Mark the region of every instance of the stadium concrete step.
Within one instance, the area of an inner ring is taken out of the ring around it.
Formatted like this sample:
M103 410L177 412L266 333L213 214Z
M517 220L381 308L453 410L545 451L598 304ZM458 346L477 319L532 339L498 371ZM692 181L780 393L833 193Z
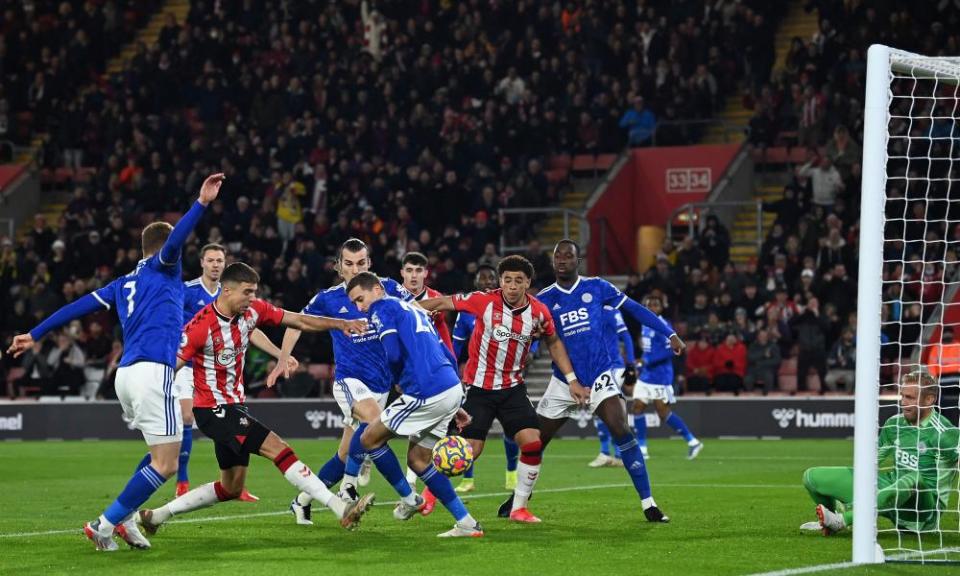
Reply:
M150 47L154 46L159 41L159 36L168 16L172 14L180 24L185 22L190 10L190 0L167 0L161 9L156 12L142 29L138 31L134 39L123 48L120 53L109 61L106 68L108 75L119 73L123 71L135 55L140 44Z
M786 15L780 23L775 40L775 48L776 54L774 66L774 73L783 71L793 38L798 37L808 42L819 29L819 16L818 11L807 11L805 7L809 2L805 0L790 0Z

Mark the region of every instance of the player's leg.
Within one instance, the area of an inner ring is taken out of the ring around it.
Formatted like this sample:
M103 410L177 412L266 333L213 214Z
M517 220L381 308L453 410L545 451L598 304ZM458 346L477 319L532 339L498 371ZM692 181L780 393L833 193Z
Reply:
M506 461L505 488L508 490L514 490L517 484L517 470L520 451L519 447L515 440L504 434L503 441Z
M343 379L342 390L346 391L351 397L351 426L355 428L354 437L360 430L360 424L365 423L369 424L378 420L382 414L381 399L367 388L362 382L354 379ZM347 453L348 457L345 464L342 486L347 492L349 486L356 487L360 485L359 479L364 464L364 460L357 461L349 457L350 449L348 444Z
M503 427L505 435L513 437L520 450L518 470L517 476L518 480L509 517L513 521L529 523L537 523L541 521L528 510L528 502L539 477L543 453L543 444L540 437L539 418L528 396L525 386L518 386L502 392L497 416Z
M843 529L846 525L842 513L838 513L838 504L851 504L853 499L853 469L849 467L815 467L805 470L802 479L802 483L816 504L816 511L819 527L824 534L828 535ZM813 528L811 522L800 527L804 529Z
M322 481L327 488L331 488L343 479L345 468L350 441L353 435L353 428L345 424L342 433L337 452L316 472L317 477ZM312 497L309 493L301 491L292 501L289 507L298 525L312 525ZM344 494L337 494L342 498Z
M361 423L352 437L348 457L357 465L361 465L365 457L369 456L380 473L395 490L401 498L401 502L417 510L422 506L423 500L412 489L396 456L388 445L388 441L397 435L385 424L395 418L401 421L420 401L407 396L401 396L384 411L379 418L370 423ZM344 484L351 480L345 477Z
M135 472L117 497L96 520L84 524L84 533L100 550L117 550L117 545L111 537L120 526L127 544L140 548L149 547L149 542L139 534L134 518L136 510L153 495L167 479L176 473L182 427L179 411L174 408L176 400L173 391L173 370L166 366L150 362L139 362L132 365L119 368L116 375L116 391L124 413L124 419L141 432L150 450L151 462Z
M670 405L674 403L673 391L672 386L663 386L666 396L654 400L654 406L662 422L666 423L686 441L688 448L688 454L687 458L691 460L696 458L703 449L703 443L690 431L685 422L680 416L671 410Z
M201 485L158 508L150 510L140 510L138 517L140 525L150 534L155 534L159 527L176 515L184 514L222 502L237 499L244 488L249 461L249 453L244 451L237 453L232 447L216 441L214 450L221 470L219 480Z
M273 461L278 469L290 483L330 508L340 521L340 525L349 530L357 526L361 518L372 505L374 500L374 494L370 493L354 501L346 501L331 492L324 484L279 436L269 431L258 450L259 454ZM246 442L250 442L249 436Z
M669 518L660 511L653 498L646 466L636 438L629 425L624 404L621 400L619 389L616 384L610 386L608 372L600 375L595 384L591 389L591 406L598 417L609 427L613 440L620 450L624 466L640 498L645 517L652 522L668 522Z
M611 455L610 436L609 430L603 422L595 418L594 423L597 431L597 435L600 442L600 451L596 457L588 464L589 467L596 468L607 466L613 459Z
M437 536L443 537L483 537L483 528L469 513L454 489L449 479L435 468L432 457L432 448L438 440L447 434L449 425L458 411L463 400L464 392L460 386L455 386L426 400L410 413L408 418L396 418L390 421L397 435L409 435L408 464L417 471L418 476L455 519L456 523L452 529ZM395 517L402 519L408 512L402 502L394 512Z
M483 452L486 438L496 415L497 405L497 397L500 391L485 390L470 385L466 391L466 399L462 408L473 418L469 425L462 430L458 430L454 423L450 422L447 434L463 436L471 445L474 460L472 465L466 472L463 479L455 490L459 493L466 493L475 489L474 478L474 469L480 456Z

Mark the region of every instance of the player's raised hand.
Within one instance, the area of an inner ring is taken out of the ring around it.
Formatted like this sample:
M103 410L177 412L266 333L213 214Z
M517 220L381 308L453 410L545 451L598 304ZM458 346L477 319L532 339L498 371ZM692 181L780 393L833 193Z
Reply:
M366 319L355 319L353 320L344 320L341 329L346 335L350 336L365 333L367 330L367 323Z
M267 377L266 382L267 389L275 386L278 378L282 375L287 379L289 376L289 360L282 364L278 363L274 369L270 373Z
M8 354L12 354L14 358L17 358L34 345L34 338L28 333L26 334L22 334L15 336L10 346L7 351Z
M222 173L217 173L207 177L201 187L200 193L198 201L205 206L209 204L217 198L221 186L226 176Z
M683 341L678 335L674 334L669 338L670 345L675 355L679 356L685 351L686 345Z
M590 401L590 390L582 385L578 380L574 379L569 382L569 387L571 396L576 403L581 406L589 405Z
M454 418L455 425L456 425L458 430L461 432L472 422L472 416L468 413L461 407L456 414Z

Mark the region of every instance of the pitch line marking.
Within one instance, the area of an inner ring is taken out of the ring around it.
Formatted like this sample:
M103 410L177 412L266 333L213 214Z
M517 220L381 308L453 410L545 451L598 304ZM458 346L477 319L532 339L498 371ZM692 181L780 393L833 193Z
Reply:
M772 484L720 484L698 483L657 483L657 487L671 488L748 489L797 489L800 485ZM218 516L189 517L171 520L165 524L182 524L236 520L286 515L291 514L289 510ZM535 490L539 493L560 493L593 490L625 488L629 488L634 485L628 483L617 483L555 488L548 488ZM0 539L13 538L25 538L82 533L82 528L27 532L0 533ZM496 492L460 497L466 501L509 496L512 492ZM397 501L377 503L386 506L395 505Z

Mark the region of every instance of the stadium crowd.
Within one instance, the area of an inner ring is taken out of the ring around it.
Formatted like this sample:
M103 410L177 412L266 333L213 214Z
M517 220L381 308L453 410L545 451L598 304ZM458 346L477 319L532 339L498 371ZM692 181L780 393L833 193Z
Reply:
M762 1L535 2L299 2L284 5L248 0L234 3L195 1L186 22L167 21L156 46L139 45L126 71L79 90L89 73L44 66L43 79L71 98L54 98L32 122L51 134L41 154L44 166L94 166L89 182L76 182L62 220L48 223L39 214L29 235L0 246L0 292L6 297L4 337L26 329L50 311L134 266L139 257L137 230L147 219L185 209L204 174L218 169L228 174L228 184L184 254L185 274L199 276L198 247L216 241L262 273L262 295L290 309L300 309L317 289L334 284L333 249L348 237L360 237L373 247L375 272L396 278L403 253L420 250L430 257L430 286L447 293L470 289L477 264L495 264L501 231L514 243L529 243L528 255L537 269L536 289L552 282L549 258L531 233L530 223L501 222L498 208L547 206L556 201L565 183L549 179L550 158L558 154L617 152L625 147L696 142L701 125L680 120L711 118L722 96L739 90L757 111L750 133L755 146L773 145L784 132L815 151L785 187L783 200L764 206L778 217L758 259L738 268L729 261L730 233L714 218L699 235L665 243L653 269L630 277L626 291L637 299L656 291L668 301L667 315L691 343L679 385L687 391L775 391L783 360L796 358L796 374L816 373L824 388L851 390L854 352L856 249L862 95L865 41L957 18L948 2L921 17L861 3L820 2L821 32L794 45L785 75L771 76L775 27L785 7ZM73 392L107 372L119 346L113 320L105 314L44 343L30 358L25 378ZM0 114L32 106L25 72L41 66L44 51L72 53L63 34L45 34L38 56L15 71L20 83L3 85ZM117 31L116 12L129 12L128 2L67 3L75 13L92 10ZM315 362L332 361L326 340L304 338L297 352ZM60 10L46 14L47 26L84 29L86 22ZM114 41L99 43L90 65L97 72ZM906 335L892 335L884 353L893 356ZM29 13L10 11L4 21L32 21ZM895 313L921 315L924 307L904 304ZM869 29L850 24L862 14L873 15ZM252 362L254 383L267 364ZM7 24L5 64L12 51Z

